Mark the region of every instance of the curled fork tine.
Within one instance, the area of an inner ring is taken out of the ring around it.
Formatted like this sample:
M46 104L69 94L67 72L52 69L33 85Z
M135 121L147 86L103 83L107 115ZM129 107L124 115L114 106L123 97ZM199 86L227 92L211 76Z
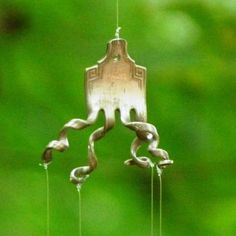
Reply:
M86 166L84 166L73 169L70 175L70 181L78 186L81 186L89 176L89 175L97 166L97 159L94 147L94 143L98 140L105 136L106 132L105 128L104 127L100 127L91 134L89 139L88 150L88 165Z
M106 118L106 122L104 126L99 128L92 133L89 138L88 149L88 165L86 166L78 167L72 170L71 174L70 175L70 181L75 184L76 184L78 189L80 189L82 185L89 176L89 175L97 166L97 159L94 146L95 145L95 141L97 141L104 137L107 132L112 128L113 128L115 121L112 115L107 114Z
M169 155L168 154L165 150L161 149L158 148L159 142L159 136L156 129L152 124L138 121L132 122L124 116L120 118L123 124L123 125L132 130L136 132L137 137L134 140L131 145L131 153L132 159L125 161L126 166L127 165L136 165L143 168L147 167L153 167L154 165L150 159L146 157L138 157L137 154L138 149L139 149L144 142L149 142L148 150L152 155L156 157L160 157L162 160L158 162L157 166L160 168L164 168L168 165L173 164L173 161L169 159Z
M125 162L126 165L136 165L143 168L148 168L152 166L153 166L153 164L149 158L145 157L138 157L137 154L138 149L139 149L144 142L140 139L139 138L135 138L132 143L131 146L131 151L132 159L130 159L126 161Z
M50 142L49 143L44 151L42 155L42 164L44 165L48 165L51 163L52 159L52 151L54 150L62 152L66 150L69 146L68 138L67 137L67 133L69 129L73 129L78 130L83 129L93 124L96 120L97 116L97 112L94 112L90 114L87 120L77 119L73 119L69 121L69 122L65 124L61 131L60 131L58 140L54 140Z

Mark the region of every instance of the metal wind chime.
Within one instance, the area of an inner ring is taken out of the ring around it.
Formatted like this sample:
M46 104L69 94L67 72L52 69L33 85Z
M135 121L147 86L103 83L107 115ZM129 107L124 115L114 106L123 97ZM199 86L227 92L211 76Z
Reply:
M47 167L52 161L52 154L53 150L64 152L69 146L67 135L70 129L80 130L92 125L96 122L99 112L102 111L105 116L105 124L101 127L95 130L90 136L88 142L88 160L87 165L78 167L72 170L70 174L70 181L76 185L79 195L80 202L80 193L81 187L92 172L97 166L97 157L95 151L95 142L104 137L108 131L114 127L115 123L115 112L119 111L122 124L126 127L135 132L136 136L131 145L131 158L123 162L129 166L137 166L143 168L151 168L152 172L151 187L151 236L154 236L153 223L153 168L155 167L159 176L160 182L160 236L162 235L162 185L161 178L162 170L169 165L173 164L173 161L169 159L169 155L165 150L158 148L159 144L159 136L155 126L147 122L146 93L146 68L140 65L136 65L134 60L128 54L126 40L120 38L120 28L118 22L118 0L117 1L117 25L115 38L108 42L105 58L99 60L96 65L86 68L85 79L85 88L88 116L86 120L75 118L66 123L60 132L58 139L50 142L44 151L42 157L42 164L46 170L47 188L47 236L50 236L49 197L49 184ZM148 143L148 151L155 157L160 159L153 161L149 157L138 156L137 152L144 143ZM81 213L79 214L79 235L81 236ZM135 118L131 118L131 112L135 112ZM81 211L81 204L79 204L80 210Z
M174 162L169 159L168 153L165 150L158 148L159 142L159 136L155 126L147 122L146 99L146 68L135 64L135 61L131 59L127 51L127 42L119 36L120 26L116 31L116 37L108 43L105 57L95 65L86 69L86 77L85 82L88 116L87 120L79 119L73 119L66 123L60 132L58 140L51 141L47 146L42 156L43 165L46 166L52 161L52 151L55 150L62 152L66 150L69 146L67 135L69 129L79 130L87 127L95 123L99 112L103 110L105 117L105 122L104 126L97 129L90 136L88 142L88 162L86 166L77 167L71 171L70 178L71 182L75 184L79 189L91 173L97 166L97 158L94 146L96 141L104 137L106 133L114 127L115 123L115 111L119 110L121 121L123 125L136 133L136 136L131 145L131 159L124 161L127 166L134 165L144 168L149 168L155 166L161 170ZM162 158L157 162L153 162L149 157L138 157L137 152L141 145L146 142L148 143L148 151L155 157ZM135 110L135 121L131 121L130 112Z

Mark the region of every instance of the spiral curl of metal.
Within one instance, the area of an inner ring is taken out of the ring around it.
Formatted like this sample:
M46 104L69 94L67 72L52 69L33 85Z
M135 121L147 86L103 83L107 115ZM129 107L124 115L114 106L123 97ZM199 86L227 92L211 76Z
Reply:
M169 155L168 154L165 150L158 148L159 142L159 135L155 126L149 123L136 121L133 122L129 120L128 115L128 113L127 113L121 117L122 124L126 127L136 132L136 136L133 141L131 145L131 153L132 159L125 161L126 166L127 165L136 165L143 168L147 168L152 167L157 164L160 168L164 168L169 165L173 163L173 161L169 159ZM142 144L146 142L147 142L149 143L148 147L148 151L155 157L161 157L162 160L157 163L152 161L147 157L139 157L138 158L137 153Z
M48 143L45 150L44 151L42 157L42 164L44 165L48 165L51 163L52 159L52 151L55 150L60 152L64 152L69 146L69 144L67 136L68 130L71 129L78 130L83 129L91 125L96 121L97 115L96 113L92 113L88 118L87 120L79 119L73 119L66 123L60 132L58 140L54 140Z

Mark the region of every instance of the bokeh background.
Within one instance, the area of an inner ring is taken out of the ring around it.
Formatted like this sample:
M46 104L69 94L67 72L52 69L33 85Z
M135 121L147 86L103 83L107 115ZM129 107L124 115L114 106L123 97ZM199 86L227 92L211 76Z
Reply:
M168 151L175 164L164 171L163 178L163 235L179 236L198 235L227 236L236 235L236 162L235 158L236 76L236 2L232 0L120 0L120 24L122 28L121 34L129 43L129 53L136 63L148 67L147 96L149 121L157 126L161 139L160 146ZM114 36L116 21L115 0L0 0L0 113L1 127L0 150L0 235L9 236L39 236L46 235L46 187L44 170L38 165L42 151L48 142L56 137L62 125L72 118L86 118L87 114L84 93L84 71L86 67L93 65L104 56L107 42ZM95 144L100 164L84 185L82 193L82 230L84 236L118 236L122 235L137 236L150 235L150 171L123 166L123 161L129 158L129 148L135 133L122 127L117 117L117 126L103 139ZM69 183L69 173L75 167L86 164L87 154L87 141L90 133L104 122L102 114L97 123L92 127L79 132L71 131L69 136L71 147L64 153L55 153L53 164L49 167L51 216L51 235L78 235L78 207L77 194L73 185ZM158 191L159 187L157 175L155 177L155 235L158 235ZM139 153L146 154L145 147Z

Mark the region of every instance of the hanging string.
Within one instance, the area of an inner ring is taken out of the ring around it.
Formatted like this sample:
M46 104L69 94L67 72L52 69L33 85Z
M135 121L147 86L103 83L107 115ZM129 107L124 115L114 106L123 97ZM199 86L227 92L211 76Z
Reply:
M162 236L162 170L157 166L156 165L157 172L159 179L159 236Z
M159 182L160 186L160 207L159 205L160 209L160 220L159 224L160 232L160 236L162 236L162 178L160 173L159 178L159 180L160 184Z
M116 29L115 36L116 38L120 38L120 33L121 27L119 25L119 0L116 0Z
M82 220L81 205L81 194L80 187L77 187L78 197L78 230L79 234L77 235L82 236Z
M154 169L153 171L154 167L151 167L151 210L150 215L151 213L150 217L151 221L151 236L155 235L154 234Z
M46 201L47 207L47 236L51 235L50 234L50 198L49 193L50 195L49 181L49 177L47 165L45 169L46 173L46 190L47 188L46 193L46 199L47 203Z
M116 12L117 20L116 18L117 21L116 28L120 27L119 26L119 0L117 0Z
M48 165L46 164L39 164L41 167L42 165L45 170L46 182L46 235L49 236L50 234L50 193L49 180Z

